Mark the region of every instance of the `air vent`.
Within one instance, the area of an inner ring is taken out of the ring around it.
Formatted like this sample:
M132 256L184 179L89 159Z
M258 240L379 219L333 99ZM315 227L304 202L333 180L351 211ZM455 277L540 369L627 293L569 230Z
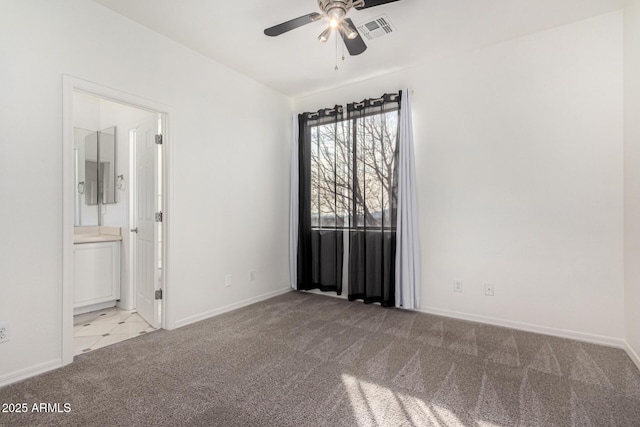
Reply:
M386 15L382 15L374 19L366 22L358 26L357 28L360 34L367 39L370 40L382 37L396 31L390 22Z

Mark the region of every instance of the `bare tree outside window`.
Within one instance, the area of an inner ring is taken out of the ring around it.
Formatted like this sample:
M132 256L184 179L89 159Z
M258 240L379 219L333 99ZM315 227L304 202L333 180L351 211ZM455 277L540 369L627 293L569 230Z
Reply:
M371 115L311 127L311 224L313 228L352 228L373 227L382 228L391 227L397 199L396 188L397 173L396 168L398 154L397 145L398 111L394 110Z

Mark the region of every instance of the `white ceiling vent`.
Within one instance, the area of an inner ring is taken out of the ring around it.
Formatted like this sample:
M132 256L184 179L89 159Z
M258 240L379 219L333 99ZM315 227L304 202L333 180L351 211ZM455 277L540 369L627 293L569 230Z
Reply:
M357 28L360 34L364 37L369 40L375 39L389 34L396 31L385 14L378 17L359 25Z

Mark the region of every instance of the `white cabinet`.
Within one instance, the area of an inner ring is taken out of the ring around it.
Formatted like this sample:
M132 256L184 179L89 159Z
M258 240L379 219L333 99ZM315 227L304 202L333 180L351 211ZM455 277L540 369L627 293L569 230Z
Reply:
M120 299L120 241L112 241L110 242L88 243L74 244L74 313L76 314L115 305L116 300Z

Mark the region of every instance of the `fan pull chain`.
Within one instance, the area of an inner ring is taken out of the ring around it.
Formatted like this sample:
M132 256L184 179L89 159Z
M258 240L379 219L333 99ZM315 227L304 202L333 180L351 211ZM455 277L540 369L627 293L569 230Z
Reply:
M338 36L336 33L334 38L335 40L335 47L336 51L335 58L335 66L334 70L337 71L339 70L338 65ZM335 30L334 31L335 33Z

